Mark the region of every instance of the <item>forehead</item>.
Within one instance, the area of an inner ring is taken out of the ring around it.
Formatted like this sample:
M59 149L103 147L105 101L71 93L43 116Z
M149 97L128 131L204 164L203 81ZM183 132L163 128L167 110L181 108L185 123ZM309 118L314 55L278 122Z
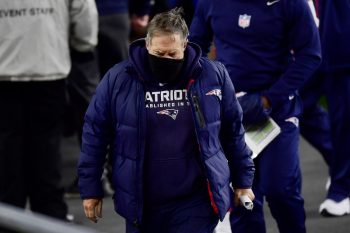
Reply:
M151 38L150 45L151 49L156 50L175 50L183 48L183 39L181 35L176 33L177 34L159 34L155 35Z

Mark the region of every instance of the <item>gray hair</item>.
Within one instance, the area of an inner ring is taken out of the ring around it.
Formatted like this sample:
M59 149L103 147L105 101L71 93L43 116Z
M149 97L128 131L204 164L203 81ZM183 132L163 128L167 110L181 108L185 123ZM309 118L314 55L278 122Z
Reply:
M155 35L166 34L180 34L183 39L186 40L189 34L189 31L185 21L182 16L183 12L183 8L174 8L172 10L155 15L151 21L150 21L147 32L146 41L147 44L150 44L151 40Z

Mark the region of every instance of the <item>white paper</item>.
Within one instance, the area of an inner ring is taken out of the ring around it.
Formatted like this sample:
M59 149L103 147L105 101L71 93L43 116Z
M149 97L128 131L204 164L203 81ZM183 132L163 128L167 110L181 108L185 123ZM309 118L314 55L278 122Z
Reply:
M254 206L254 205L251 199L246 195L242 195L241 197L240 195L240 200L243 206L248 210L252 210Z
M277 136L281 131L280 127L277 124L270 116L267 121L259 124L253 125L246 127L245 138L245 140L248 146L253 152L252 159L256 158L261 151L275 138L277 137Z

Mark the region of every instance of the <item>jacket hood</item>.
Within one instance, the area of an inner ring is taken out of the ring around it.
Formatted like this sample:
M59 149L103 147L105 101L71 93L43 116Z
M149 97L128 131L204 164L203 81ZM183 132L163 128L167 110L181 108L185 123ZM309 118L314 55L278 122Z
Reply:
M150 70L148 62L148 57L147 59L148 52L146 48L146 44L145 39L140 39L131 43L129 50L129 58L133 66L136 70L139 77L142 81L150 82L154 81L151 70ZM188 42L184 55L184 62L182 70L179 77L189 77L194 78L196 71L200 70L200 66L199 61L202 53L200 47L194 43Z

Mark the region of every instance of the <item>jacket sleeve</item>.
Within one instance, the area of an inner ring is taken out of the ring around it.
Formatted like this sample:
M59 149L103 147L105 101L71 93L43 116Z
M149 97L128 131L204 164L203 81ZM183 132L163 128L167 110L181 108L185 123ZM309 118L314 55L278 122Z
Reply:
M242 110L236 98L234 87L228 74L225 67L220 63L218 63L223 80L222 95L222 114L221 137L221 143L229 164L231 174L232 184L234 188L252 188L254 173L255 170L253 161L251 158L252 152L245 143L244 135L245 131L242 124Z
M297 89L301 88L305 82L313 73L317 69L321 62L321 51L319 33L306 0L295 0L293 1L288 1L286 7L288 22L288 40L289 48L293 53L293 57L286 70L276 83L263 93L268 99L272 108L281 104L287 99L289 95L293 95Z
M97 88L96 93L92 99L87 110L84 120L80 158L79 157L78 167L79 187L81 196L83 199L95 197L103 197L103 192L101 179L106 156L107 152L107 148L111 141L112 135L112 119L110 107L110 92L109 87L110 77L110 73L107 73Z
M95 0L71 0L70 5L70 45L75 49L82 52L92 50L97 44L98 22L98 15L96 7Z
M206 57L208 55L212 41L213 41L213 32L211 27L210 18L210 14L211 4L209 1L205 0L199 0L197 4L195 13L190 27L189 40L190 41L195 43L199 45L201 48L203 54L202 55Z

